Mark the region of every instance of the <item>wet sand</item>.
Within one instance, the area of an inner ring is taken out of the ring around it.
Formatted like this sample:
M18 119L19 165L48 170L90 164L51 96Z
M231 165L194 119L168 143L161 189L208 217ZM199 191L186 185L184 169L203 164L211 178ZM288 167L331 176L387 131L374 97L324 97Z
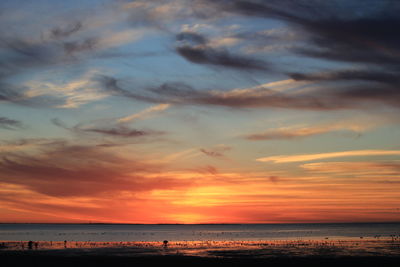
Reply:
M229 241L169 242L167 247L161 242L59 242L40 241L30 249L27 242L0 242L0 259L3 266L131 266L147 264L163 265L168 264L183 266L215 265L222 266L270 266L278 264L282 266L337 266L341 264L350 264L368 266L400 266L400 241L389 239L380 240L376 239L362 240L312 240L306 241L302 240L288 241Z

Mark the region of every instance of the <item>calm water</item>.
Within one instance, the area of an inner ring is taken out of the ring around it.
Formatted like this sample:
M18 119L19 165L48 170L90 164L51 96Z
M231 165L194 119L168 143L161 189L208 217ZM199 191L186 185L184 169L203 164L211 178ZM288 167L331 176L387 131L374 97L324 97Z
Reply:
M160 241L165 239L173 241L201 241L205 240L222 241L234 241L287 240L296 240L323 239L327 238L334 239L343 239L364 237L364 238L380 236L383 238L393 235L400 235L400 223L375 223L371 224L266 224L250 225L246 224L236 225L107 225L85 224L87 225L71 224L0 224L0 240L5 241L24 241L28 240L39 241L104 241L108 242L117 241Z

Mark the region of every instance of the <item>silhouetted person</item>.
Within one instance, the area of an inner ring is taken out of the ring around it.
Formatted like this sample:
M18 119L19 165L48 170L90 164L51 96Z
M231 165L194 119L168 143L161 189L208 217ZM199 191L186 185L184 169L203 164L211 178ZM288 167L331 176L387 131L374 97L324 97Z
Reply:
M163 247L166 248L167 248L168 244L168 240L164 240L163 243Z
M65 239L64 244L64 248L67 248L67 241Z
M36 251L38 248L38 242L36 242L34 243L35 249Z
M33 241L29 241L28 244L28 249L31 249L29 250L33 249Z

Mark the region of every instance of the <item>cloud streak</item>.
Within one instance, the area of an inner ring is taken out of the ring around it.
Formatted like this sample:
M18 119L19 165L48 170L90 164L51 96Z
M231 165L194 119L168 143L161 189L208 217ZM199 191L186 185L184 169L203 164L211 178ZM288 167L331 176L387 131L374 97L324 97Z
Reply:
M151 107L134 114L124 117L118 119L117 122L122 123L124 123L133 122L137 120L141 120L155 115L155 114L163 111L167 109L172 105L169 104L158 104L160 105L153 106Z
M342 175L353 176L351 177L358 176L356 177L365 176L365 177L372 176L381 176L396 177L400 175L400 162L396 161L385 161L381 162L326 162L308 163L299 166L302 168L312 172L321 173Z
M145 88L147 90L127 90L120 85L118 79L108 76L103 76L101 80L105 90L111 94L116 96L120 96L142 101L154 103L166 103L180 105L201 105L218 106L236 108L282 108L297 109L320 110L328 110L348 108L352 106L346 101L340 101L332 102L330 98L316 96L311 93L298 94L294 94L276 91L260 86L254 88L240 89L235 89L227 91L217 90L197 90L187 84L181 83L166 83L156 87Z
M114 123L113 124L114 120L105 120L96 122L88 123L80 123L72 127L70 127L60 120L56 118L52 119L52 123L57 126L67 130L75 134L82 135L96 134L115 138L121 138L126 139L135 138L133 139L140 138L155 137L165 134L161 131L149 130L141 130L135 129L123 124L119 123Z
M311 161L323 159L333 158L348 157L371 156L396 156L400 155L400 151L396 150L353 150L355 151L332 152L327 153L311 154L289 155L274 156L259 158L258 157L257 161L262 162L285 163Z
M272 140L287 140L303 138L324 134L332 132L336 132L353 133L356 137L366 130L376 126L379 122L371 122L371 118L369 121L362 121L361 122L359 118L356 122L355 120L334 122L327 124L314 125L306 126L298 126L296 125L288 127L283 127L274 129L270 129L264 132L248 134L243 136L245 139L253 141Z
M224 145L218 145L211 148L205 149L207 148L201 148L200 151L201 152L207 156L214 158L224 159L226 158L225 153L231 150L232 148L228 146Z

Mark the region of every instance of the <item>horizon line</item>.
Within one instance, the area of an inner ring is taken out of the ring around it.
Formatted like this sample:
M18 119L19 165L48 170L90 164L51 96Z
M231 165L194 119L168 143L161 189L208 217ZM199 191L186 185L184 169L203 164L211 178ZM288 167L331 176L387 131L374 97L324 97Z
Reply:
M59 225L63 224L74 225L266 225L289 224L399 224L400 221L393 221L371 222L366 221L364 222L301 222L297 223L293 222L283 223L120 223L104 222L106 223L98 222L84 222L80 223L64 222L0 222L0 225L5 224L48 224Z

